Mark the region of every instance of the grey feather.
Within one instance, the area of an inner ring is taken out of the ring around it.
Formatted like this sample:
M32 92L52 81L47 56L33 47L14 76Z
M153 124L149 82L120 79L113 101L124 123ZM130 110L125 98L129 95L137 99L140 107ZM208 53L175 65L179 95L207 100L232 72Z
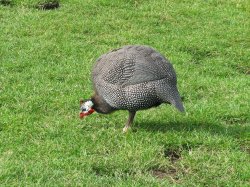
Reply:
M130 111L134 111L147 108L161 104L163 102L168 102L172 104L181 111L185 111L182 104L176 84L177 84L176 74L173 67L167 59L155 50L150 47L137 45L133 46L125 46L103 55L98 59L94 67L92 75L95 89L98 94L102 96L105 101L113 107L119 109L125 109Z

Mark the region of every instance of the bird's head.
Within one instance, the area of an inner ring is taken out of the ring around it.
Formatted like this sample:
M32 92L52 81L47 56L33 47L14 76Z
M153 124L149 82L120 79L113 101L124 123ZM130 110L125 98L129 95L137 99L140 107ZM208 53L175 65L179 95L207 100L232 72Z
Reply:
M90 99L88 100L80 100L80 118L82 118L91 114L96 110L93 109L93 105L94 105L92 101Z

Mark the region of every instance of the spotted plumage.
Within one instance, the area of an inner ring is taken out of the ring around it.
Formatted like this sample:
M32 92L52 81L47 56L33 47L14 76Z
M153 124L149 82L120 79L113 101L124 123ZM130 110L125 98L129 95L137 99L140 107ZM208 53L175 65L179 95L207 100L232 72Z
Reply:
M108 113L117 110L127 110L131 113L125 130L129 127L133 120L136 111L160 105L162 103L169 103L175 106L179 111L183 112L184 110L177 87L177 81L176 74L173 67L167 59L151 47L138 45L132 46L126 46L112 51L101 56L96 62L93 69L92 76L95 93L91 100L94 104L93 107L97 112L104 113Z

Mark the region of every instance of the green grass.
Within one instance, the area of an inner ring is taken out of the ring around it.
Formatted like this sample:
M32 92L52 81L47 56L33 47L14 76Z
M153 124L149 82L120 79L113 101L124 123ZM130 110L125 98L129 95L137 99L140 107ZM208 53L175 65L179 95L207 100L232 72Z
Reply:
M250 84L249 74L250 70L250 3L246 0L146 1L110 1L106 0L84 1L77 0L71 1L61 0L59 9L48 11L37 10L35 7L40 0L13 0L10 6L0 5L0 173L0 186L209 186L248 186L250 181L250 122L249 118ZM138 112L132 129L126 135L121 132L128 115L126 111L119 111L109 115L94 114L81 121L78 117L79 98L88 98L92 95L91 70L96 58L107 51L128 44L143 44L152 46L170 59L176 70L178 77L178 85L181 95L185 97L186 114L182 115L169 105Z

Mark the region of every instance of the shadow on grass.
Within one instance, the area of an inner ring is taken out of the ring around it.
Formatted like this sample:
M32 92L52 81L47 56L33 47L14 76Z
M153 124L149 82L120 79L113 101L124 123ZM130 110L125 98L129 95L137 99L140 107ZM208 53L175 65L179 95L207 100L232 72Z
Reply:
M236 138L247 138L248 134L249 131L250 133L250 128L249 126L235 125L226 126L221 124L217 124L208 122L190 121L186 121L180 122L182 121L172 122L165 122L156 123L153 121L149 121L147 122L143 122L139 124L136 124L135 127L137 129L143 129L147 131L156 132L161 132L163 133L171 131L184 132L189 132L193 131L202 132L208 132L212 134L219 135L227 135L232 136Z

